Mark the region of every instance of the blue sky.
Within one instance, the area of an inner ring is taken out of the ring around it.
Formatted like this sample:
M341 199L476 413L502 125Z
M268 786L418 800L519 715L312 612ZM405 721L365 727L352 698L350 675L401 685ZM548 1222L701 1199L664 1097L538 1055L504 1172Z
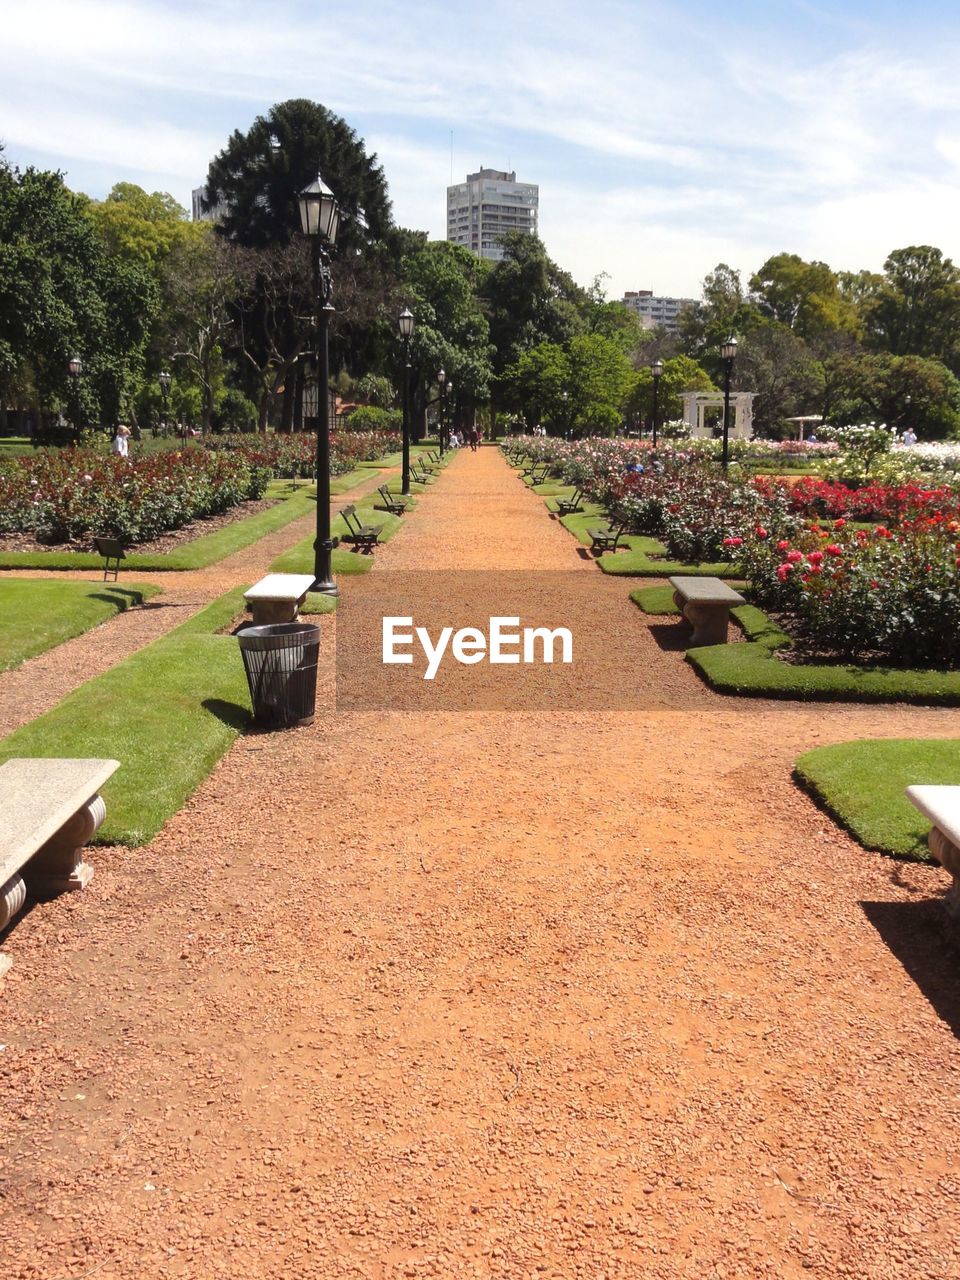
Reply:
M456 180L481 166L516 169L519 180L540 183L541 235L553 257L583 284L605 271L609 297L632 287L696 297L703 276L722 260L749 273L782 248L840 269L879 268L891 248L929 242L960 258L960 75L960 11L936 0L910 11L887 0L730 0L729 4L614 0L461 3L297 0L256 3L232 0L34 0L15 6L6 0L0 63L0 137L13 164L62 168L73 187L102 197L118 179L169 191L184 203L231 132L284 98L310 96L346 118L383 162L398 223L444 235L445 185Z

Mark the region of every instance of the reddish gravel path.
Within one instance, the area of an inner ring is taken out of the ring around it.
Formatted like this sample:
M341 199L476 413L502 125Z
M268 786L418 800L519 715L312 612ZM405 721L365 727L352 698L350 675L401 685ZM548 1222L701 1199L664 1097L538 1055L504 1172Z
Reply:
M34 909L4 944L16 963L4 986L1 1276L14 1278L319 1277L687 1278L756 1276L957 1279L960 1011L955 954L938 921L944 874L863 854L789 784L790 762L805 746L859 735L956 734L956 712L896 707L799 706L715 697L626 600L627 584L598 576L491 448L456 458L366 578L345 583L345 606L387 586L389 570L516 567L579 570L593 589L576 624L608 634L633 697L634 711L321 714L309 730L245 737L147 850L94 850L97 877L87 892Z
M50 709L80 685L168 632L230 588L254 582L266 572L270 563L280 554L313 532L316 521L313 513L290 524L204 570L178 573L126 573L118 580L155 583L163 594L114 618L55 649L37 656L11 671L0 672L0 738ZM396 469L379 470L347 493L335 497L330 505L333 513L373 491L398 473ZM3 571L0 577L102 581L102 570L75 572Z

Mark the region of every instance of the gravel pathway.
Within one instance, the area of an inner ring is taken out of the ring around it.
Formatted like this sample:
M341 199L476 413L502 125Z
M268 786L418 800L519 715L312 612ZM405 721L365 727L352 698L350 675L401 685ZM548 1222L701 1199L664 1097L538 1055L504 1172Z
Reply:
M629 584L601 577L491 448L456 458L378 559L375 573L342 584L347 609L410 570L566 570L578 596L578 626L610 637L631 710L322 713L308 730L244 737L148 849L94 849L95 879L88 891L35 908L4 941L16 964L3 985L0 1275L14 1279L105 1278L502 1277L506 1280L837 1276L959 1278L957 1123L960 1110L960 1001L955 948L940 924L944 873L863 853L790 784L790 763L802 748L855 736L956 735L956 712L925 708L814 706L717 698L701 684L676 647L626 600ZM330 707L333 625L325 622L322 706Z

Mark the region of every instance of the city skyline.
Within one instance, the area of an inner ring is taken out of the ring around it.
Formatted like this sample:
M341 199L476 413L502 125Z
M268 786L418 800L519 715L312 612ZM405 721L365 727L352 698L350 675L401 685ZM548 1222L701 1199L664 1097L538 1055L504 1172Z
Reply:
M679 12L649 0L601 0L586 13L569 3L533 3L519 13L497 0L480 14L465 6L417 2L400 13L378 0L360 0L330 42L331 20L295 0L272 6L209 0L191 6L167 0L38 0L8 15L0 58L0 136L10 163L63 169L71 186L99 199L121 179L173 194L184 205L230 134L287 97L311 97L345 118L383 163L398 224L445 238L443 192L459 175L485 166L514 171L540 186L540 234L551 256L583 285L605 272L608 297L641 287L663 295L698 296L703 276L722 260L748 274L780 250L822 260L837 270L879 269L890 249L930 242L957 259L960 241L952 211L960 175L960 94L952 74L960 33L951 9L935 0L907 22L888 0L820 4L790 0L773 13L747 0L729 6L722 14L696 0Z

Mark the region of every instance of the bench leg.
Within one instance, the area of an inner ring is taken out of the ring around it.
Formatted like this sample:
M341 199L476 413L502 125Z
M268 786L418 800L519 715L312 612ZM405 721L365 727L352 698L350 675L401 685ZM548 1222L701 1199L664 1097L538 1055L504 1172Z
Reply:
M695 647L724 644L728 642L729 606L690 601L685 604L678 600L684 616L694 629L689 647Z
M100 828L106 815L105 803L98 793L36 853L24 869L28 886L32 895L38 898L52 897L62 892L84 889L93 877L93 868L82 859L83 847Z
M0 930L6 927L17 913L22 909L26 900L26 886L21 874L16 874L0 887ZM12 965L10 958L0 953L0 978L2 978Z
M298 601L253 601L250 606L254 626L279 624L297 621L298 615Z
M947 872L953 877L952 884L944 900L945 911L955 920L960 921L960 849L941 832L937 827L929 833L928 844L934 857Z

